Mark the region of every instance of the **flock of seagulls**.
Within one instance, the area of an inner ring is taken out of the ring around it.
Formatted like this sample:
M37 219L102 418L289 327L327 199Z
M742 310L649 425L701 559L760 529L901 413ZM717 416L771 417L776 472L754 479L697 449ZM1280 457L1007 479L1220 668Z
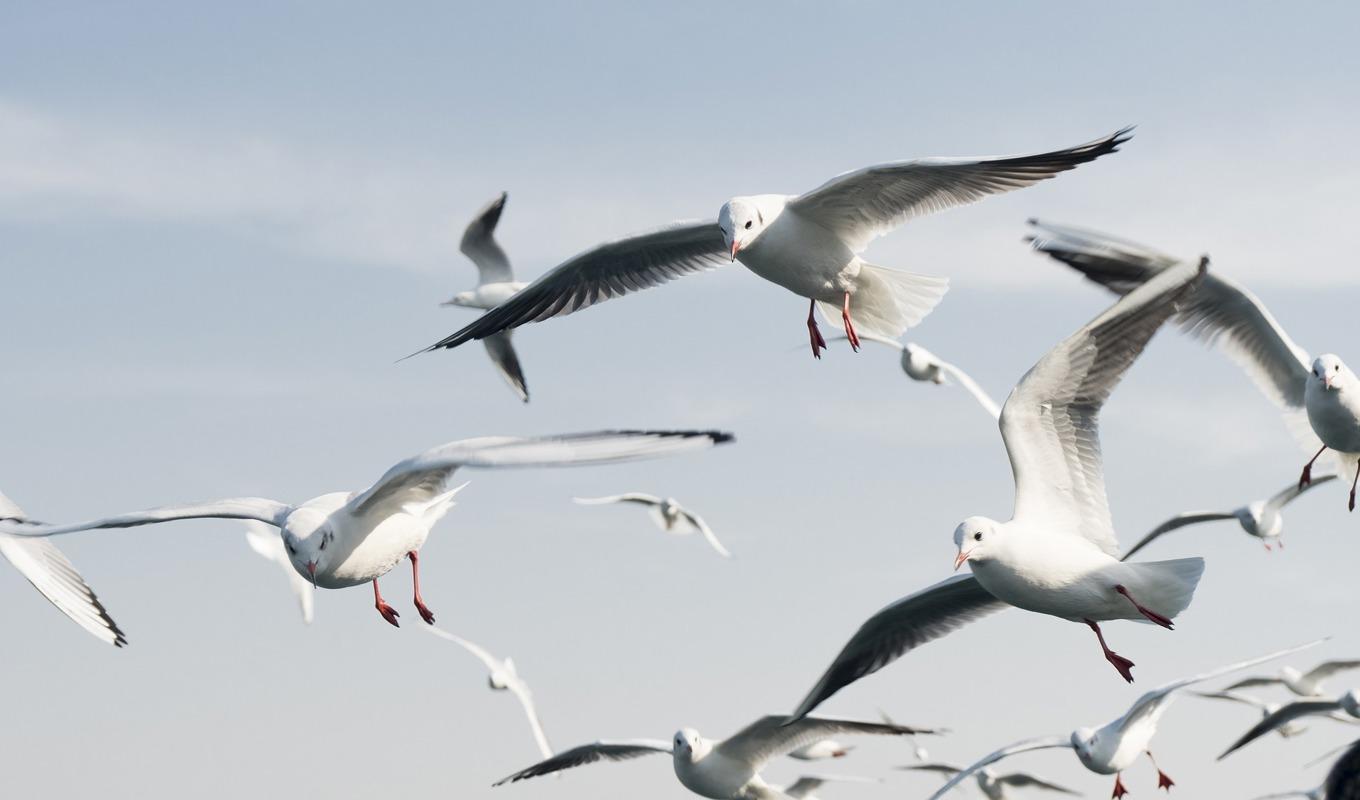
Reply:
M1085 144L1035 155L894 162L848 172L803 195L764 194L733 197L720 207L716 220L680 223L607 243L570 258L531 283L519 282L494 233L508 199L504 192L475 214L459 247L478 269L477 284L443 303L485 313L422 352L453 348L477 339L520 400L529 402L528 384L511 338L515 329L733 261L808 301L807 337L814 358L827 348L817 313L857 352L865 341L898 349L902 371L915 382L960 386L996 422L1014 474L1014 507L1008 521L968 515L953 530L955 575L915 591L867 618L790 713L767 714L726 739L712 740L684 727L670 739L601 740L561 750L553 749L531 692L513 660L440 628L421 588L420 552L429 535L455 505L458 470L600 465L690 454L734 441L732 433L702 430L612 430L532 437L489 436L450 442L400 461L365 489L327 493L298 503L249 496L159 507L73 523L37 522L0 494L0 554L72 621L105 643L124 647L128 639L52 537L197 519L241 520L249 547L284 573L305 623L315 616L315 590L369 586L380 618L399 627L401 612L379 590L379 581L405 561L411 566L410 602L429 633L480 661L489 688L517 698L539 759L494 784L511 784L595 763L669 754L679 784L710 800L807 799L828 784L876 782L867 776L809 773L782 787L761 775L773 760L844 760L854 749L839 737L895 736L910 742L915 761L900 770L945 778L932 800L970 779L989 800L1021 793L1077 794L1059 782L994 765L1037 749L1070 749L1085 770L1114 777L1113 798L1129 793L1123 775L1146 756L1162 790L1175 786L1149 749L1163 717L1178 693L1320 644L1314 642L1216 668L1150 690L1107 724L1010 744L965 766L932 760L915 737L947 734L946 729L812 715L830 697L917 649L987 615L1013 608L1085 626L1122 682L1134 682L1134 662L1110 647L1103 625L1123 620L1174 630L1175 620L1192 603L1206 564L1202 557L1147 562L1130 558L1171 531L1231 518L1269 550L1283 546L1283 508L1314 488L1342 478L1353 510L1360 469L1360 383L1336 355L1311 357L1294 343L1256 295L1211 268L1208 256L1182 260L1112 236L1031 220L1031 247L1116 294L1115 302L1043 355L999 406L966 371L901 338L943 300L947 279L884 268L860 257L870 242L919 216L1032 185L1117 152L1133 135L1124 129ZM1234 510L1177 513L1122 553L1106 497L1098 422L1103 406L1159 329L1168 321L1233 357L1279 409L1310 459L1284 490ZM1330 693L1323 681L1360 666L1360 660L1335 660L1186 694L1254 707L1261 718L1225 750L1224 757L1269 733L1299 737L1305 718L1319 717L1345 724L1360 722L1360 690ZM576 500L579 505L639 505L665 533L701 536L720 557L732 556L702 517L671 497L631 492ZM1278 704L1242 692L1244 688L1285 688L1298 699Z

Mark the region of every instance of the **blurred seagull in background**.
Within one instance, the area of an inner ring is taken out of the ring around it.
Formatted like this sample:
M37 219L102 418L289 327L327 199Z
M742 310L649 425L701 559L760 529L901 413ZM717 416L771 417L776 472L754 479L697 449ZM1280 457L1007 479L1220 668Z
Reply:
M819 774L801 776L793 783L783 788L782 792L786 796L795 800L819 800L813 793L822 786L827 783L835 782L840 783L881 783L880 779L856 776L844 776Z
M1258 698L1238 692L1225 690L1217 692L1190 692L1191 695L1207 699L1214 699L1228 701L1250 706L1259 710L1263 719L1281 708L1284 704L1268 702ZM1295 723L1288 723L1277 728L1277 733L1285 739L1305 732L1306 727Z
M1354 719L1360 719L1360 691L1353 689L1332 700L1313 699L1296 701L1280 708L1268 715L1245 733L1217 758L1220 760L1265 734L1279 729L1298 719L1309 716L1323 716L1332 717L1339 711Z
M617 495L595 498L573 498L574 502L583 505L599 505L623 503L637 504L648 508L655 523L662 531L677 535L687 535L698 532L718 554L725 558L730 558L731 554L719 541L714 533L700 516L682 506L673 498L663 498L643 493L634 492Z
M789 752L787 756L796 760L811 761L845 757L855 747L844 745L833 739L822 739Z
M1328 693L1322 682L1339 673L1360 667L1360 660L1333 660L1320 663L1309 671L1303 672L1291 666L1282 667L1277 676L1254 676L1246 678L1226 687L1225 691L1254 687L1283 686L1296 695L1306 698L1325 697Z
M1010 800L1011 796L1010 789L1024 789L1029 788L1076 796L1078 792L1023 772L999 774L986 767L976 771L974 776L980 792L990 800ZM932 772L952 777L963 771L963 768L943 763L935 762L899 766L899 770Z
M1000 407L970 376L957 366L938 357L920 345L866 333L861 335L860 339L892 347L900 352L900 363L905 374L915 381L932 383L936 385L949 385L954 382L963 387L994 420L1000 417ZM838 335L837 340L847 338Z

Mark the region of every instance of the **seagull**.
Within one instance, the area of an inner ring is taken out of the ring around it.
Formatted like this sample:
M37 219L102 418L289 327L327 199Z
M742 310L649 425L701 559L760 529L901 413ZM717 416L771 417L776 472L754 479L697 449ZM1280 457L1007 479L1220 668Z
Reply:
M254 520L278 527L292 568L317 586L334 590L371 582L376 609L387 622L398 627L398 612L381 597L377 581L405 558L411 562L415 606L428 625L436 620L421 598L418 553L434 525L448 512L461 485L449 490L447 483L457 468L539 467L610 463L682 453L732 441L731 434L709 431L607 431L536 438L486 437L454 441L394 464L375 484L360 492L334 492L294 505L263 498L232 498L201 503L157 508L72 525L52 526L0 521L0 534L41 537L96 529L123 528L186 519L215 518Z
M123 647L128 643L125 635L69 560L54 544L41 539L32 539L0 532L0 554L53 605L75 623L100 640L116 647ZM10 529L41 526L42 524L30 521L20 507L4 495L0 493L0 525Z
M1268 702L1252 696L1237 692L1224 690L1217 692L1191 692L1192 695L1208 699L1215 699L1229 701L1251 706L1259 710L1263 719L1281 708L1283 704ZM1278 727L1277 732L1283 738L1288 738L1305 732L1306 727L1293 723Z
M1176 317L1178 324L1190 334L1220 347L1249 374L1257 385L1282 410L1289 431L1314 455L1301 472L1300 487L1309 485L1313 463L1328 449L1335 451L1336 465L1352 478L1348 508L1355 508L1356 482L1360 477L1360 381L1334 353L1312 359L1296 345L1254 293L1220 275L1211 275ZM1081 229L1048 225L1029 221L1039 232L1029 238L1035 249L1081 272L1084 276L1120 295L1179 263L1177 259L1141 245Z
M787 753L788 757L798 760L811 761L845 757L855 747L844 745L833 739L820 739L810 744L800 747Z
M1302 717L1314 715L1322 715L1331 716L1340 711L1355 719L1360 719L1360 691L1353 689L1332 700L1316 699L1300 700L1286 705L1268 715L1237 740L1217 758L1221 760L1261 736Z
M1112 798L1116 800L1128 793L1120 774L1145 754L1158 772L1158 788L1169 789L1175 784L1158 766L1149 749L1161 717L1169 706L1177 691L1191 685L1206 681L1320 644L1320 640L1168 683L1139 697L1125 714L1097 729L1086 727L1075 730L1068 737L1054 736L1035 738L1010 745L990 754L957 774L929 799L937 800L970 775L1011 756L1040 749L1071 748L1083 766L1095 773L1116 776Z
M468 225L461 240L460 249L477 267L479 274L478 284L474 290L460 292L441 305L489 310L506 301L529 284L515 281L509 260L493 235L507 199L507 193L503 192L483 208ZM512 389L527 403L529 399L527 386L517 354L512 344L509 330L483 338L483 343L490 358Z
M497 691L510 691L519 701L528 719L532 734L542 758L550 758L553 753L536 710L529 687L518 674L511 658L499 659L483 648L472 642L433 626L424 629L441 638L458 644L481 661L488 671L488 684L491 689Z
M1304 486L1292 483L1268 499L1255 501L1229 512L1198 511L1182 513L1165 521L1156 527L1123 556L1121 560L1126 560L1154 540L1166 533L1186 526L1204 522L1231 519L1236 519L1245 532L1261 540L1265 549L1270 552L1274 541L1282 550L1284 546L1281 536L1283 531L1282 508L1309 488L1334 479L1336 475L1324 475Z
M913 218L1034 184L1113 152L1132 136L1129 128L1073 148L1040 154L997 158L931 159L881 164L846 173L803 195L768 194L734 197L720 208L717 221L687 221L602 245L570 258L479 319L421 352L454 347L529 323L568 314L605 300L738 260L755 274L810 300L807 327L814 357L826 346L812 312L819 306L830 321L839 320L857 351L860 331L896 339L926 316L945 295L947 280L889 269L865 262L859 255L873 239L889 232Z
M1121 563L1104 490L1097 421L1100 407L1149 340L1202 272L1189 267L1169 271L1124 298L1050 351L1028 372L1006 401L999 423L1015 477L1014 519L1004 523L981 517L969 517L955 529L956 569L969 562L972 574L948 579L886 606L861 626L792 715L796 718L806 714L847 685L884 667L910 650L988 614L1012 606L1085 624L1095 632L1106 659L1131 683L1133 663L1107 648L1098 622L1117 619L1146 620L1171 629L1173 618L1188 606L1203 569L1202 558L1131 564Z
M1011 796L1009 789L1030 788L1077 796L1079 793L1067 788L1023 772L999 774L985 767L975 772L975 779L982 794L990 800L1008 800ZM905 770L935 772L948 776L955 775L963 771L960 767L938 762L902 766L897 769Z
M945 361L918 344L901 342L894 339L867 333L860 335L860 339L899 349L901 367L907 376L916 381L944 385L954 381L964 388L994 420L1000 417L1000 407L968 374L954 364ZM834 337L841 340L846 337Z
M676 732L671 742L650 739L599 741L570 749L500 780L495 787L603 760L620 761L658 753L672 754L676 778L691 792L711 800L775 800L789 797L765 782L758 772L771 760L803 745L834 734L907 735L932 731L875 723L829 718L809 717L792 722L784 715L769 715L759 719L726 740L714 741L705 738L690 727Z
M682 506L673 498L660 498L649 494L633 492L619 495L594 498L573 498L576 503L584 505L596 505L622 503L631 503L643 505L650 509L653 520L662 531L678 535L687 535L698 531L713 549L724 558L730 558L731 554L719 541L716 536L702 518Z
M783 788L782 792L786 796L795 800L818 800L813 793L826 783L833 782L880 783L879 779L856 776L847 776L825 775L802 775L793 783Z
M1360 660L1334 660L1321 663L1307 672L1302 672L1291 666L1283 666L1276 677L1264 676L1252 676L1225 687L1227 691L1244 688L1282 685L1297 696L1308 698L1315 698L1327 696L1328 692L1322 685L1325 680L1338 673L1360 667Z
M247 543L255 553L279 566L285 571L291 589L298 602L304 623L311 624L314 618L314 587L310 579L302 575L294 568L285 548L279 529L255 520L246 520L246 537Z

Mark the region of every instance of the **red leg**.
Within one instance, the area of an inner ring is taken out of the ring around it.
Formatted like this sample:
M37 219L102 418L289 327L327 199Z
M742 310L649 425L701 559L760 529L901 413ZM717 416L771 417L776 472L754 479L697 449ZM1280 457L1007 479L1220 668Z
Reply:
M385 620L394 626L399 627L397 619L399 615L396 610L383 600L380 593L378 584L376 578L372 583L374 591L375 602L375 606Z
M1311 468L1314 463L1328 447L1324 445L1310 460L1303 469L1299 483L1300 491L1311 483Z
M854 351L858 353L860 346L860 341L854 328L850 315L850 292L844 294L843 308L842 313L844 326L850 343Z
M1102 648L1105 657L1116 669L1127 682L1132 683L1134 679L1131 673L1131 668L1136 665L1131 661L1110 650L1106 644L1101 631L1097 623L1087 618L1086 623L1095 633ZM1117 790L1119 785L1117 781Z
M1148 609L1142 606L1135 600L1123 585L1115 585L1115 590L1129 600L1141 614L1151 621L1167 629L1174 629L1173 623L1171 619Z
M1268 542L1263 542L1264 549L1268 552L1272 552L1272 547L1270 543Z
M1150 751L1145 751L1149 759L1158 773L1158 788L1167 790L1169 792L1170 788L1175 785L1173 780L1162 771L1160 769Z
M1360 460L1357 463L1357 471L1350 491L1348 505L1348 510L1352 512L1354 511L1356 503L1356 486L1357 482L1360 482Z
M429 624L433 625L435 621L434 615L424 603L422 599L420 589L418 563L419 565L418 555L416 551L411 551L406 554L410 560L412 567L414 594L414 603L422 619Z
M826 348L827 344L820 332L814 316L815 308L815 300L811 300L807 322L810 338L812 352L815 358L820 359L820 350Z
M1116 779L1112 795L1112 800L1119 800L1129 793L1128 792L1127 788L1123 785L1120 773L1116 773Z

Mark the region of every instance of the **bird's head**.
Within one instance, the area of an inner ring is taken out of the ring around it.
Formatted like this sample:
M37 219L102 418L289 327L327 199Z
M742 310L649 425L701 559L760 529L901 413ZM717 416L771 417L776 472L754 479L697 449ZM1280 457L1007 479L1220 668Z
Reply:
M918 381L930 381L936 383L944 383L944 378L938 367L938 361L934 355L921 346L911 343L904 343L901 355L901 366L904 372L912 379Z
M767 224L767 216L756 201L750 198L739 198L734 198L723 205L719 212L718 223L731 257L734 261L740 251L749 245L764 229Z
M456 294L449 300L441 305L462 306L466 307L475 305L476 297L475 292L471 291L461 291Z
M1331 391L1341 390L1349 386L1353 376L1338 356L1331 354L1324 354L1315 359L1312 366L1312 379L1319 382L1323 389Z
M984 517L969 517L959 524L954 533L954 541L958 549L955 564L955 570L959 569L965 561L973 563L985 562L997 552L999 541L1003 535L1001 525L994 520Z
M286 554L297 572L315 584L317 572L325 572L335 551L334 544L335 534L328 523L330 516L315 509L303 507L295 510L286 519L281 531Z
M1070 739L1072 747L1083 764L1091 769L1091 763L1094 759L1094 751L1099 739L1099 731L1086 727L1081 727L1072 732Z
M675 758L693 762L703 757L709 749L708 743L699 734L694 728L683 728L673 736L673 754Z

